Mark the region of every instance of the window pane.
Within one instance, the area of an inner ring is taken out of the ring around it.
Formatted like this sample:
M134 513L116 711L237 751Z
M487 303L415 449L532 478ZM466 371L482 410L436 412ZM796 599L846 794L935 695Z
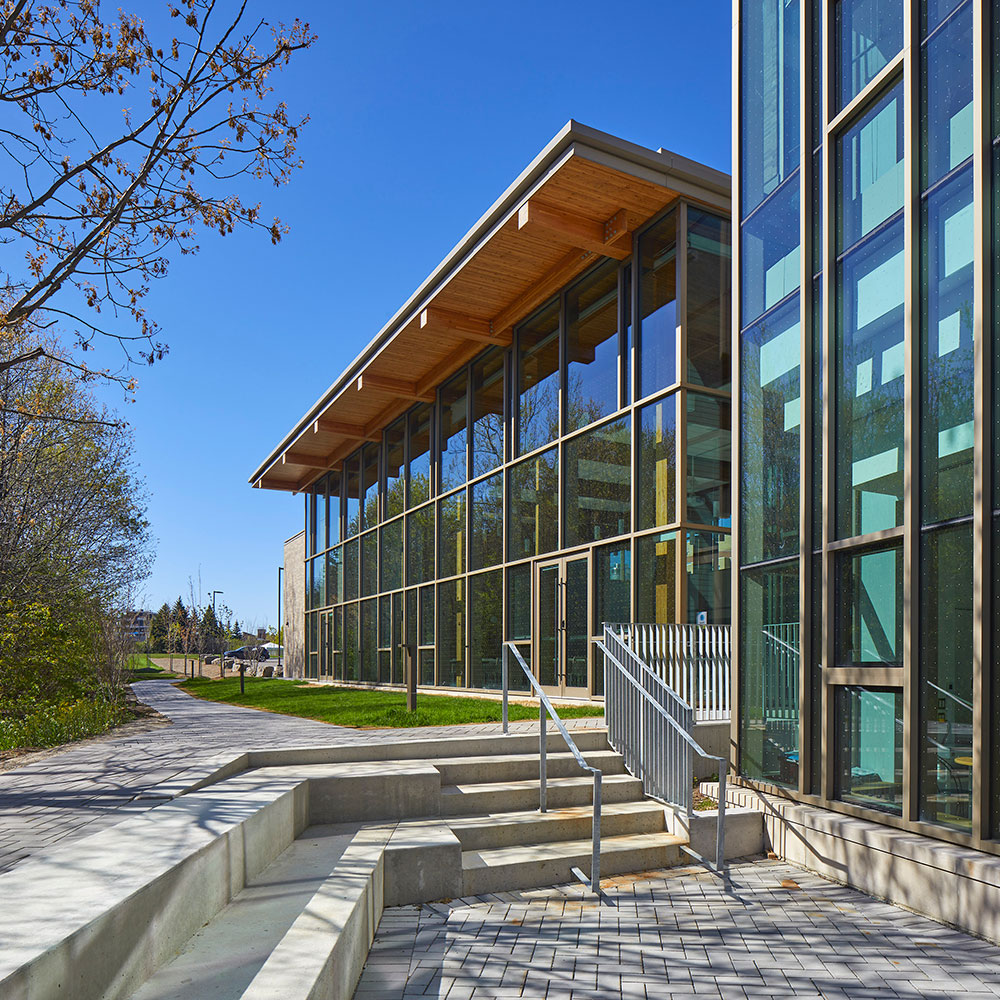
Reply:
M798 560L776 567L742 571L740 582L740 687L739 704L740 752L739 771L746 777L794 787L798 781L799 755L799 679Z
M452 576L464 572L465 568L466 520L466 496L464 490L440 501L439 556L438 577Z
M618 409L618 264L609 260L571 288L566 295L567 409L567 432L585 426Z
M406 526L407 584L426 582L434 578L434 527L435 513L433 504L430 504L406 516Z
M492 348L473 363L472 374L474 420L472 437L473 457L473 476L477 477L498 467L503 463L504 448L504 352L498 348Z
M509 490L508 519L508 558L513 559L536 555L556 549L558 541L558 449L551 450L522 462L511 468L508 474Z
M518 454L526 453L556 438L559 432L559 302L554 300L518 330Z
M359 608L357 603L345 605L344 612L344 681L355 681L360 679L359 666Z
M677 532L667 532L636 539L636 620L645 623L673 623L677 621L676 599L677 567Z
M379 448L378 444L369 444L364 447L362 454L362 508L363 528L374 527L378 522L378 482Z
M381 539L380 590L392 590L402 586L403 552L403 519L399 518L383 526L381 530Z
M326 567L327 599L326 603L330 605L340 603L343 599L343 579L341 571L342 552L340 547L329 550L326 557L327 563Z
M859 687L844 687L836 690L836 717L838 724L836 751L836 797L846 802L898 815L902 814L903 752L903 696L901 690L882 690Z
M419 640L421 645L433 645L435 641L434 594L434 585L420 588L420 611ZM433 676L429 682L433 684Z
M630 501L632 470L630 439L630 418L624 417L572 439L565 446L566 472L565 483L566 545L571 546L623 534L630 530Z
M731 589L732 545L730 536L711 532L687 532L686 557L687 587L687 622L701 624L729 624L731 620Z
M361 602L360 658L361 667L360 680L370 683L376 683L378 678L377 657L377 599L372 599Z
M315 492L316 518L315 525L316 530L315 543L315 552L324 551L327 547L328 504L326 495L327 485L327 480L324 476L313 488Z
M345 461L343 482L345 495L345 537L350 537L357 534L360 529L360 505L359 501L360 487L360 470L361 454L357 452Z
M471 489L471 537L470 568L475 569L482 568L502 562L503 520L503 474L499 473L473 485Z
M946 19L950 13L963 4L966 0L924 0L922 13L922 35L925 36Z
M464 598L465 578L455 580L438 585L438 625L437 642L438 664L438 685L450 687L465 687L465 623Z
M341 473L339 469L330 473L327 480L328 498L327 540L329 545L336 545L342 540L341 531Z
M838 666L902 665L903 557L901 545L888 548L841 554L836 557L836 661Z
M676 212L672 212L641 236L639 244L640 265L639 288L639 396L646 396L676 382Z
M502 570L495 570L469 577L470 617L470 686L476 688L501 689L502 593ZM514 663L515 669L520 670Z
M385 515L387 519L402 513L404 509L404 492L405 488L404 465L406 422L404 418L389 426L385 433L386 465L386 484Z
M370 596L377 592L378 574L378 533L374 529L361 537L361 597Z
M409 450L408 500L411 507L426 501L430 495L430 469L431 418L432 410L431 405L422 405L410 413L408 418Z
M800 280L800 176L797 171L755 214L743 223L741 257L742 312L740 322L744 328L799 288Z
M837 241L838 253L848 249L902 208L904 196L903 90L901 83L879 101L837 140Z
M799 541L799 509L800 337L799 301L797 297L742 335L740 458L740 502L742 563L747 564L797 553Z
M391 595L385 594L378 598L378 645L380 649L387 649L391 647L392 634Z
M920 819L970 830L972 821L973 747L973 525L967 524L925 533L921 538L920 657L921 761L920 794Z
M838 108L846 106L888 63L901 50L903 37L903 0L841 0L835 6L835 29L837 58L836 73L837 79L836 92L839 98Z
M837 460L836 509L838 538L849 537L900 525L903 514L904 318L905 261L902 219L849 254L838 266L836 406L835 423Z
M631 556L628 544L597 547L593 551L594 595L593 635L601 635L604 623L626 623L631 621Z
M676 518L676 490L675 486L676 456L676 412L679 395L675 393L642 409L639 417L638 494L637 528L643 529L673 522Z
M932 192L925 200L923 208L922 292L924 297L922 351L921 474L923 478L922 519L927 524L973 513L974 374L973 307L974 210L971 164L958 175Z
M821 547L823 530L823 459L824 445L823 422L823 395L824 375L823 324L822 320L823 306L822 275L813 280L813 304L811 320L812 362L811 368L812 388L811 440L812 462L812 519L811 530L812 546L814 550Z
M731 226L729 220L689 207L688 212L687 279L687 328L688 377L691 382L711 387L729 389L731 381Z
M441 491L445 492L465 483L467 475L467 381L465 369L459 375L441 387L441 421L440 436L441 446L440 467Z
M343 544L344 558L344 582L343 587L344 599L349 601L357 598L359 593L359 541L356 537Z
M741 89L740 130L742 198L744 218L799 165L799 0L743 0L741 13Z
M531 569L529 563L507 569L507 595L508 625L507 636L510 641L530 642L532 634ZM515 672L511 670L512 678Z
M312 583L310 600L312 608L324 607L326 594L325 585L325 567L326 559L325 555L314 558L310 562L312 577Z
M686 450L687 480L687 519L697 523L728 527L731 523L731 425L729 400L697 393L687 392Z

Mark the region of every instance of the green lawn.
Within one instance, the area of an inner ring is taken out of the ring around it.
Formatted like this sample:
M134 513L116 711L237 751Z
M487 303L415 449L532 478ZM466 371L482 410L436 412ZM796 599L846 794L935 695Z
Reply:
M174 677L174 673L164 670L159 666L145 653L133 654L127 679L129 683L141 680Z
M419 693L416 713L406 712L404 692L380 690L361 690L324 686L320 687L279 679L246 678L246 694L240 695L239 678L220 680L195 678L178 685L193 695L211 700L261 709L356 728L413 727L501 721L502 707L499 700ZM602 706L565 706L557 709L562 719L604 715ZM538 718L537 707L511 703L508 717L513 721Z

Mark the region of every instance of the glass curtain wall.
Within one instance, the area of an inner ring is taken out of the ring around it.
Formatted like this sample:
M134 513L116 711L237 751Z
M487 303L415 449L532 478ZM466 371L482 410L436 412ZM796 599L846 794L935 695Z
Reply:
M580 647L573 654L573 686L600 697L604 680L594 668L589 641L606 621L729 623L731 562L730 223L723 215L679 202L637 234L631 259L601 261L516 326L509 350L491 346L439 385L434 404L420 403L386 425L380 442L366 443L307 491L309 620L327 624L309 632L309 676L370 683L402 682L405 662L411 657L421 686L499 688L502 642L511 638L531 663L541 637L533 635L540 563L552 564L566 555L567 585L583 597L573 608ZM512 687L527 686L517 669L511 671ZM677 283L685 273L689 283L686 296Z

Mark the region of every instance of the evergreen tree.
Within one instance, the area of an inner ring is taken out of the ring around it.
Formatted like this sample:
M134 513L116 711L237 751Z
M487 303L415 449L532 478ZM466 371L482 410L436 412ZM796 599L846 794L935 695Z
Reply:
M165 602L155 614L151 621L149 645L151 651L157 653L166 651L166 645L171 616L171 610L169 604Z
M243 634L242 629L238 620L235 620L232 627L231 639L234 645L240 645L242 642Z
M209 605L205 610L201 622L201 631L203 652L212 653L220 653L221 632L219 622L212 607Z
M172 609L172 621L178 625L182 632L186 630L188 623L189 614L187 609L183 603L182 599L179 595Z

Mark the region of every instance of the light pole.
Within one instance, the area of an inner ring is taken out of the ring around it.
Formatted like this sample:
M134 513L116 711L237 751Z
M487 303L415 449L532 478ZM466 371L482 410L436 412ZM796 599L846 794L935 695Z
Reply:
M277 622L276 639L278 643L278 660L276 672L280 672L282 667L283 635L281 588L282 581L283 566L279 566L277 578Z

